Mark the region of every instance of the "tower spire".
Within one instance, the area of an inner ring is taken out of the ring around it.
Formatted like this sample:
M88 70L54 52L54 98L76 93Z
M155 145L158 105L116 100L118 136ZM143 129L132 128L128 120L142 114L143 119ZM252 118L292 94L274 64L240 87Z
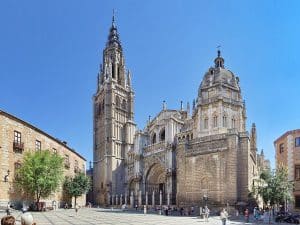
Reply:
M119 35L118 33L116 24L115 19L115 11L113 8L112 23L111 27L109 31L108 40L106 46L107 47L116 47L122 49L121 43L119 39Z
M113 9L112 22L112 27L116 27L115 24L115 9Z

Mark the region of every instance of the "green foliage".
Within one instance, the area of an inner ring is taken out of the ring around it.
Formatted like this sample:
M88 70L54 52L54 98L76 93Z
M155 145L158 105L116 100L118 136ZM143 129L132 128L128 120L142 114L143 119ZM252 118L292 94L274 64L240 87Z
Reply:
M17 171L16 177L16 181L18 186L23 192L31 195L35 197L36 201L39 202L40 198L45 198L57 190L63 177L63 159L62 157L47 150L43 150L41 151L29 152L25 154L22 165Z
M72 178L70 177L66 177L64 184L64 188L67 193L70 197L75 197L75 205L76 203L76 198L88 192L91 186L91 182L89 178L83 173L79 173L75 175L76 176Z
M270 204L271 206L283 204L286 201L291 201L292 199L292 195L291 195L293 188L293 183L288 180L288 172L287 168L283 167L279 167L274 171L264 171L260 174L260 178L255 182L252 193L256 196L260 196L263 200L264 204L266 205Z

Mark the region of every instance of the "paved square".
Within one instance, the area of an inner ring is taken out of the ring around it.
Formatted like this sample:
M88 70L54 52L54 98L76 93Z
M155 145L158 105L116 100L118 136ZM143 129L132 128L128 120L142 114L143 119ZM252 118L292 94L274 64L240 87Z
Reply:
M69 210L60 209L56 211L44 212L32 212L34 218L37 225L67 225L71 224L73 225L106 224L108 225L113 224L142 225L146 224L149 225L151 224L156 225L160 224L175 225L180 225L195 224L199 225L204 224L220 225L222 224L219 217L213 217L209 219L209 222L204 222L204 220L196 217L165 216L164 215L150 214L144 215L141 211L137 213L131 211L123 212L119 210L115 210L92 208L83 208L79 210L77 216L74 209L67 209ZM17 211L13 211L12 214L17 220L17 225L21 224L20 223L20 218L21 212ZM227 225L234 224L243 224L245 223L232 221L227 221ZM0 212L1 219L5 214L4 212Z

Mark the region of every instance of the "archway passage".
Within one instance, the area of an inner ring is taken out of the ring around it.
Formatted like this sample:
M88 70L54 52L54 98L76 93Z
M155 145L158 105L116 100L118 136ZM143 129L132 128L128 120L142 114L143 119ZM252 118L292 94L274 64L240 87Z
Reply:
M148 198L152 205L152 194L154 190L155 196L155 204L157 204L158 206L160 199L160 190L162 193L162 204L166 204L166 176L164 167L159 164L154 164L149 170L146 177L146 192L148 192Z

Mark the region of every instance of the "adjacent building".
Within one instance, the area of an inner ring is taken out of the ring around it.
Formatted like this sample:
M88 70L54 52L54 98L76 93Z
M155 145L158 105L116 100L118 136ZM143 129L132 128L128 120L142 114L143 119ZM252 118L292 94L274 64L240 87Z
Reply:
M211 67L205 73L199 86L198 93L191 109L189 103L184 108L182 101L179 109L168 109L165 101L161 110L154 118L149 120L145 128L141 130L137 129L134 120L134 95L130 72L126 70L123 50L115 22L113 18L106 45L103 51L103 59L98 76L97 90L93 98L94 106L94 164L93 177L94 199L96 204L108 204L119 205L124 203L134 205L160 205L197 205L207 203L214 206L235 205L243 205L247 204L254 178L258 177L259 166L256 143L257 137L255 124L253 124L250 133L246 130L246 107L242 95L239 78L232 72L225 67L224 59L219 51Z
M11 202L15 205L22 205L22 202L26 201L30 202L33 199L27 199L15 190L15 182L14 178L17 170L22 164L22 160L25 152L30 151L34 151L49 150L64 157L64 176L73 176L79 172L85 172L86 168L85 167L86 159L73 149L68 146L66 142L61 141L55 138L36 127L6 112L0 110L0 174L1 178L0 187L0 205L7 205L7 202ZM55 206L61 206L70 201L63 193L62 187L47 199L40 200L46 202L46 206L52 206L55 200ZM85 205L85 195L83 195L76 201L81 205Z
M288 179L294 182L294 188L293 192L294 198L294 204L290 205L290 208L295 209L300 209L300 128L295 130L288 131L274 141L274 143L276 154L275 153L276 159L276 167L280 166L284 166L288 168Z

